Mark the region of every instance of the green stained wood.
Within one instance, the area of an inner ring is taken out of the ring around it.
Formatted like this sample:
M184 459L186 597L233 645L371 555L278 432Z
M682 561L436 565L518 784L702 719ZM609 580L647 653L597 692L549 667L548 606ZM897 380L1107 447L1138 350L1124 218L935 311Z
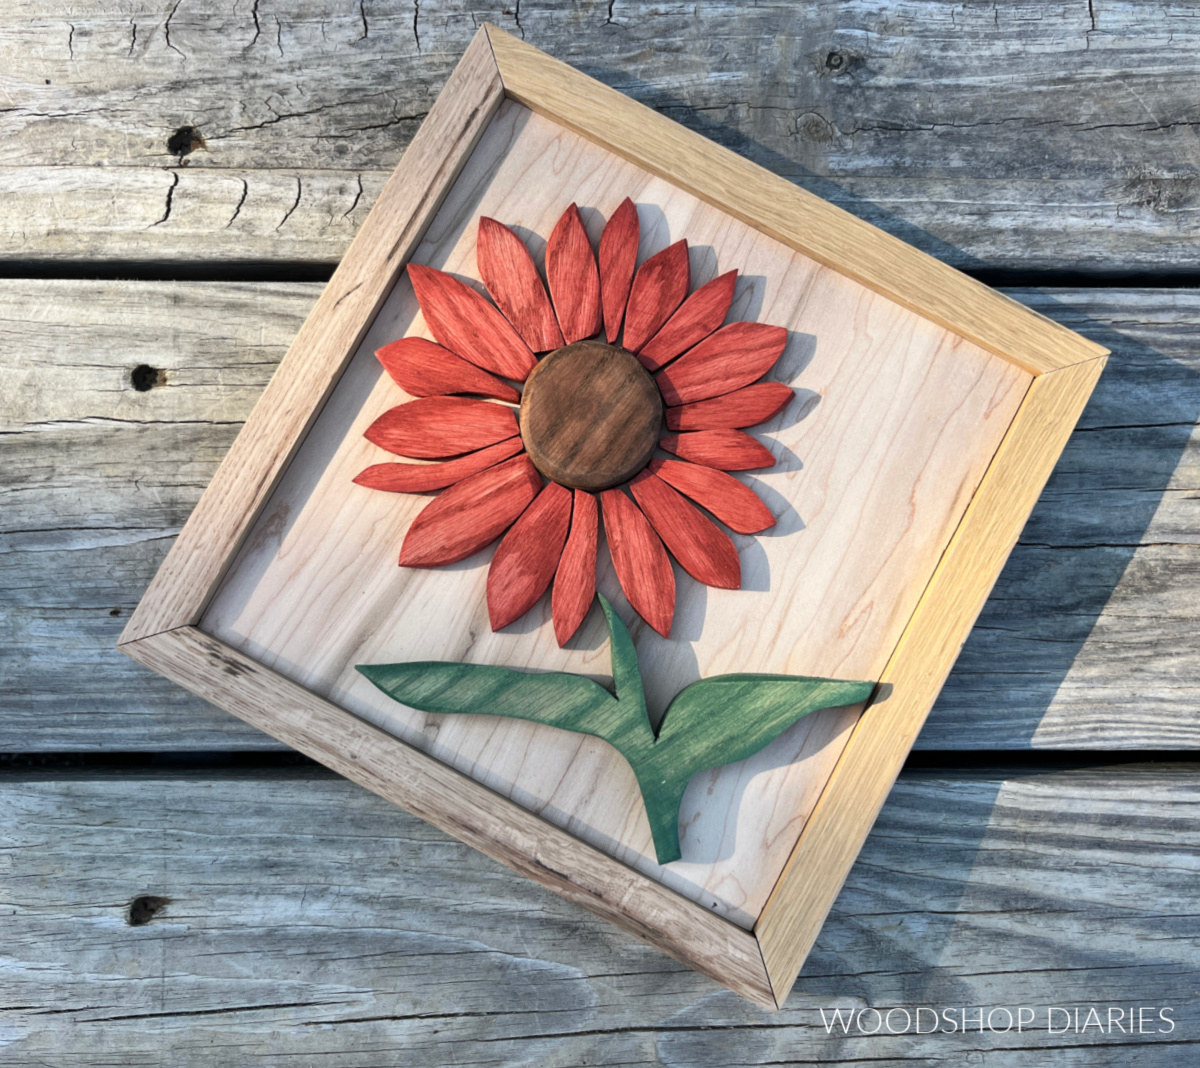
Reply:
M821 709L859 703L869 698L875 683L780 675L735 674L700 680L681 691L670 703L656 737L648 719L636 650L624 624L605 598L599 597L609 627L615 694L589 679L566 673L533 674L500 667L447 662L420 662L358 666L358 670L391 698L422 711L440 714L480 714L513 717L599 737L617 749L634 770L645 804L659 864L681 859L677 817L685 789L696 772L748 758L805 715Z
M660 864L680 857L677 829L678 811L689 780L698 771L743 760L759 751L795 722L814 711L867 701L874 688L874 683L759 674L734 674L699 680L684 689L669 704L653 746L644 762L632 763L645 801Z

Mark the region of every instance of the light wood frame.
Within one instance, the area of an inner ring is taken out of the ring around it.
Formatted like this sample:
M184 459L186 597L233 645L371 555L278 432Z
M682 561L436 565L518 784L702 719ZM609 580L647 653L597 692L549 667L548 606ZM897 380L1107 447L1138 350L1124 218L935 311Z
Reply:
M767 1008L782 1005L915 739L1103 368L1108 351L487 24L471 43L130 620L118 645L129 656ZM514 99L774 238L1028 371L1033 381L889 660L873 705L861 716L754 928L746 931L201 631L197 624L249 531L370 326L462 166L505 97Z

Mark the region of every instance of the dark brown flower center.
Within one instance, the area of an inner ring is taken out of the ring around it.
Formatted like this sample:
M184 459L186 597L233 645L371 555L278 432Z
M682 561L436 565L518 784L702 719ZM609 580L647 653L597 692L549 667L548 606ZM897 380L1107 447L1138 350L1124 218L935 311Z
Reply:
M650 460L661 431L663 414L662 397L653 379L633 355L623 349L597 341L580 341L556 350L541 360L525 382L520 409L520 427L524 444L535 466L549 479L569 487L593 491L614 487L636 475Z

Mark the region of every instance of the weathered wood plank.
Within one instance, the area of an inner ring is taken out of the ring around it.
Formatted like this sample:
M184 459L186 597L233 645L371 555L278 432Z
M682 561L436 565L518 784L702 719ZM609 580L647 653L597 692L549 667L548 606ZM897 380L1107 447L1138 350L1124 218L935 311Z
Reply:
M1200 949L1194 919L1200 859L1200 783L1193 767L1140 767L1027 775L905 775L897 784L784 1010L773 1017L345 781L307 770L261 776L10 772L0 775L0 905L6 937L1 973L4 1064L211 1065L215 1043L225 1063L248 1063L261 1056L350 1068L382 1064L741 1065L772 1063L962 1063L1025 1068L1050 1054L1059 1065L1179 1065L1196 1043ZM819 1010L923 1006L940 1010L1030 1006L1038 1024L1020 1034L828 1035ZM1140 1006L1172 1008L1174 1031L1146 1035L1046 1033L1048 1006ZM144 896L162 899L139 908L140 926L129 925L131 901Z
M0 726L0 750L37 750L274 747L273 743L117 655L113 647L125 621L317 294L316 285L6 281L0 284L0 459L5 469L0 528L0 671L6 682ZM1194 427L1200 410L1200 361L1194 347L1200 296L1191 291L1104 291L1013 294L1114 350L1086 413L917 744L932 749L1182 747L1200 746L1200 664L1195 644L1200 605L1192 594L1200 569L1196 489L1200 463ZM141 363L166 370L166 385L139 393L130 384L131 371Z
M1134 2L994 4L978 0L949 6L928 0L690 5L598 0L566 8L553 3L416 5L393 0L178 4L174 0L90 1L55 7L14 0L0 15L0 260L48 259L336 261L479 23L484 18L958 266L1115 269L1197 268L1193 221L1200 203L1192 106L1200 80L1200 29L1187 6L1147 8ZM199 127L207 145L181 160L166 144L184 124Z
M1027 291L1012 294L1114 349L1104 375L958 661L918 743L921 748L1195 748L1200 742L1195 709L1200 698L1200 668L1194 636L1200 621L1200 603L1194 594L1200 567L1200 359L1196 354L1194 317L1200 306L1193 292L1117 291L1039 293Z
M7 282L0 285L0 453L4 467L0 514L0 677L5 678L0 748L38 750L192 748L279 748L275 742L115 653L115 643L126 621L320 291L317 285L142 284L78 282ZM132 386L133 372L142 364L161 372L164 384L141 393ZM158 724L148 734L135 724Z

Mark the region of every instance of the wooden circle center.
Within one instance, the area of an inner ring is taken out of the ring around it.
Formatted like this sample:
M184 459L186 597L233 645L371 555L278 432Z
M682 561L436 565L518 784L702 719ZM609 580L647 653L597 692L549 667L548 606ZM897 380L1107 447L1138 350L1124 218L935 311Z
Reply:
M572 488L596 491L616 486L636 475L650 460L661 432L663 412L661 395L652 377L629 351L590 339L565 346L544 357L525 382L520 409L520 430L528 453L535 466L549 479Z

